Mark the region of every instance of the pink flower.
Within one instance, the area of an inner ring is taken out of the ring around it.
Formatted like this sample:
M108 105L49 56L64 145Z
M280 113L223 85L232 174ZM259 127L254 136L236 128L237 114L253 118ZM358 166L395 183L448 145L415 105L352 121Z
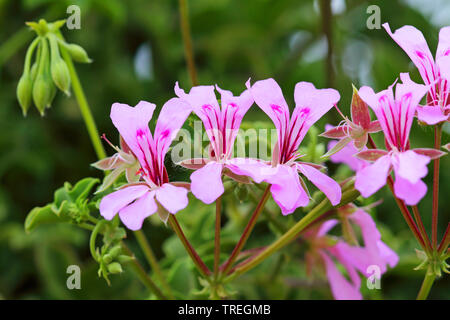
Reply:
M362 235L363 245L351 245L340 239L336 239L326 234L340 222L335 219L329 220L325 222L319 227L312 230L307 230L304 234L304 239L308 241L310 249L307 253L307 270L311 271L316 263L324 265L326 273L334 298L340 300L359 300L363 298L360 292L361 281L358 271L366 278L372 275L370 267L376 266L380 272L380 276L386 272L388 264L392 269L397 264L399 259L396 253L389 248L385 243L381 241L381 236L373 220L369 214L352 205L349 207L339 209L342 219L346 219L355 226L359 227ZM349 280L347 280L337 267L337 263L341 264L344 268L348 276Z
M339 184L317 169L322 167L309 163L295 161L299 158L298 148L309 128L337 103L340 98L339 93L333 89L316 89L312 83L302 82L296 84L294 95L296 106L291 116L281 90L277 83L272 79L266 79L255 83L250 89L256 103L274 122L278 135L278 140L273 151L271 166L261 163L252 164L242 169L242 173L250 175L257 183L265 181L271 184L271 192L274 200L280 207L283 215L291 213L300 206L306 206L309 202L309 196L304 183L299 176L299 171L325 194L333 205L337 205L341 198L341 190ZM251 84L247 82L247 88Z
M164 157L171 143L191 111L190 107L178 98L172 98L163 105L152 137L148 124L151 119L156 106L150 102L141 101L134 108L125 104L113 103L111 110L111 119L131 151L139 161L141 168L140 172L142 181L137 183L127 185L103 198L100 204L100 213L105 219L110 220L118 213L121 220L129 229L134 230L140 229L145 218L156 212L158 208L156 201L170 213L174 214L188 205L187 189L169 183L167 172L164 166Z
M386 146L389 151L379 150L370 150L359 152L358 157L367 160L375 160L374 163L357 172L355 184L356 189L360 191L363 197L368 197L385 185L387 177L393 167L395 174L394 189L396 196L405 201L409 205L416 205L426 193L427 187L421 179L427 175L427 165L430 161L430 157L420 154L420 150L409 150L409 135L415 111L419 102L427 90L427 86L416 84L410 80L408 74L401 74L402 84L397 84L394 99L393 88L394 84L384 91L376 93L369 87L362 87L359 92L360 96L374 111L380 123L385 136Z
M434 60L423 34L416 28L408 25L401 28L392 33L388 23L382 25L388 33L407 54L418 69L421 76L424 82L428 87L427 105L417 109L417 115L420 120L430 125L433 125L444 121L448 121L450 112L449 100L450 62L450 27L445 27L440 30L439 37L439 42Z
M183 167L197 170L191 176L191 191L196 197L205 203L210 204L223 194L224 188L222 181L222 173L241 182L249 182L248 177L240 177L241 173L240 168L258 162L258 160L238 158L232 158L233 146L242 120L245 114L253 103L253 99L249 91L245 90L241 95L236 97L229 91L223 90L216 86L217 91L221 94L221 106L219 106L215 93L214 86L201 86L193 87L187 95L177 84L176 82L175 91L176 95L188 103L192 108L194 112L202 121L210 141L210 150L209 158L205 159L191 159L185 160L179 163Z

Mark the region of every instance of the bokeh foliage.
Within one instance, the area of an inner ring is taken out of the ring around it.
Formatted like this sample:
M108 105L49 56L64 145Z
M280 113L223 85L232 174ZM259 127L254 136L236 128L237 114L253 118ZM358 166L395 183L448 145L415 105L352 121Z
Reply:
M117 0L52 1L48 0L0 0L0 215L0 298L24 299L29 298L59 299L80 298L149 298L147 291L129 271L111 278L111 288L97 274L97 265L90 255L88 245L89 232L66 224L47 225L25 235L23 224L30 209L53 201L53 192L67 181L73 184L86 176L102 178L102 174L89 166L96 159L75 100L59 94L43 119L32 109L24 119L15 97L16 84L22 72L25 49L34 35L24 25L25 21L35 21L42 17L50 21L67 17L66 8L73 3L79 5L82 13L80 30L62 30L67 40L82 45L95 62L76 66L100 131L118 144L117 134L109 118L110 105L115 101L134 105L140 100L152 101L159 106L172 97L175 80L185 89L190 86L179 25L177 1ZM369 30L366 26L367 7L372 4L380 6L382 22L388 21L393 29L409 23L422 30L433 53L437 44L439 28L450 21L450 7L440 8L434 2L444 5L444 1L332 1L333 19L321 14L319 2L311 0L253 1L225 0L191 0L188 5L199 81L203 84L215 83L236 93L243 91L245 80L274 77L283 88L287 102L293 104L293 86L300 81L311 81L318 87L332 86L341 92L340 109L348 115L353 82L354 86L371 85L378 91L390 85L401 72L409 71L415 81L420 81L417 71L403 52L382 29ZM283 299L332 298L324 279L308 280L305 275L304 247L300 241L287 247L241 279L229 289L236 292L235 298L272 298ZM382 290L362 291L366 298L413 299L418 291L423 274L412 270L418 263L413 250L417 246L388 191L384 189L368 200L383 199L383 204L372 210L385 240L400 256L400 264L383 277ZM194 292L201 290L193 266L177 238L156 219L150 219L144 229L177 296L185 298L203 298ZM193 244L208 263L212 263L214 208L191 198L189 207L177 215ZM223 234L223 253L231 252L254 206L253 196L262 192L255 187L250 190L249 201L240 204L231 190L226 196L224 209L227 213ZM270 201L248 244L249 248L269 244L279 233L276 224L290 225L305 213L301 210L288 217L282 217L274 203ZM449 156L441 160L440 218L439 236L449 220ZM77 263L82 268L82 290L66 290L66 266ZM411 136L412 147L432 147L433 132L415 124ZM435 282L430 298L450 298L448 277ZM427 231L431 225L431 197L429 193L419 205ZM332 70L327 67L327 42L323 30L327 23L332 24ZM246 126L252 126L251 121L268 121L267 117L255 105L245 118ZM189 171L168 164L169 177L187 182ZM321 130L326 122L336 124L341 120L333 109L317 126ZM126 240L140 261L145 261L131 232ZM345 176L346 170L330 163L330 173ZM448 14L444 19L430 11L432 6ZM448 129L442 141L448 143ZM430 186L431 174L424 180Z

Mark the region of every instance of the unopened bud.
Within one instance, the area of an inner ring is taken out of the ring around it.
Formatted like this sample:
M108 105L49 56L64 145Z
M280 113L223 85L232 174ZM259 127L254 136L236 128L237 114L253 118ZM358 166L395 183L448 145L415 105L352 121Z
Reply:
M53 95L54 86L52 81L47 75L43 73L38 75L35 82L33 86L32 93L34 103L41 114L43 116L46 107L50 107Z
M82 63L91 63L92 61L88 56L88 55L84 49L80 46L76 44L67 44L65 47L71 56L74 61Z
M110 263L107 267L109 273L113 274L117 274L122 272L123 271L121 266L120 263L116 262L112 262L114 263Z
M23 112L23 115L26 116L28 110L31 104L32 94L33 83L30 75L28 72L23 74L18 83L16 92L18 100Z
M71 95L69 90L70 86L70 76L69 71L67 65L64 60L59 57L55 59L54 60L52 56L51 65L51 75L54 82L57 87L67 95Z

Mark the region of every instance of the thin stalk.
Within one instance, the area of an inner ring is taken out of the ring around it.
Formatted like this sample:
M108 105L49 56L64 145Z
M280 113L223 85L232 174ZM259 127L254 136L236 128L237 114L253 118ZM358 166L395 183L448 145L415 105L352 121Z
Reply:
M134 256L134 255L128 247L122 242L122 246L127 255L133 257L130 262L133 269L136 273L140 279L143 284L160 299L163 300L168 300L165 296L161 291L151 279L135 257Z
M222 201L222 197L220 196L216 201L216 211L215 232L215 239L214 260L214 278L217 279L219 271L220 257L220 243L221 221L221 213Z
M72 84L72 88L77 101L84 121L92 143L95 151L99 160L107 157L104 149L93 117L82 87L70 55L63 47L60 47L61 53L63 59L66 63L68 68ZM58 35L62 38L62 35Z
M235 269L235 272L228 277L225 281L229 281L246 272L260 264L263 261L274 253L290 243L297 237L299 233L316 221L322 215L333 208L328 199L324 199L306 215L292 227L282 236L269 246L263 251L247 263ZM341 202L339 206L344 205L353 201L360 195L356 189L352 188L351 190L346 191L343 193Z
M260 201L254 211L238 242L232 252L229 258L225 263L222 268L224 274L227 274L233 265L239 254L244 246L254 227L256 223L257 219L265 205L269 197L270 193L270 185L268 185L265 190L262 196Z
M388 175L387 180L387 184L406 222L408 226L419 243L424 250L428 252L427 247L424 240L421 235L418 228L411 215L406 205L403 200L399 199L395 194L394 189L394 183L391 175ZM368 142L369 148L377 149L377 147L369 133L368 138ZM420 219L420 215L418 218Z
M188 9L187 2L186 0L179 0L180 24L184 46L185 59L187 64L192 86L198 85L197 77L197 73L195 65L194 56L192 45L192 41L190 29Z
M432 219L432 244L434 249L438 248L437 247L437 233L438 217L439 195L439 173L440 157L434 160L433 186ZM440 149L442 132L442 126L443 125L439 124L435 126L435 140L434 149Z
M168 284L160 267L152 249L149 243L142 230L139 230L134 232L137 240L148 262L152 269L155 273L164 289L170 299L174 300L175 299Z
M174 215L170 214L168 221L172 228L179 238L189 255L201 274L208 280L211 273L207 266L205 264L190 243L184 234L177 220Z
M428 296L432 286L436 278L436 276L434 273L430 273L426 272L422 285L417 297L417 300L426 300Z
M447 226L446 230L440 244L439 243L438 252L440 254L444 253L442 252L447 249L450 243L450 222Z
M417 206L412 206L412 210L414 215L414 217L418 225L419 229L421 235L424 240L425 244L427 248L430 253L432 252L431 242L423 224L419 210Z

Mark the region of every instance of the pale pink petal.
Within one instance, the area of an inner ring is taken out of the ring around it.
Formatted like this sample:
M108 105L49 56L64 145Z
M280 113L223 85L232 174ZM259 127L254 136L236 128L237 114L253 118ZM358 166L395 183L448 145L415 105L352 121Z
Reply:
M382 24L388 33L407 54L416 66L421 74L422 78L426 84L433 84L437 75L433 57L430 51L426 41L423 35L419 30L412 26L407 25L398 29L393 33L392 33L388 23Z
M204 105L208 105L212 107L216 111L220 112L220 108L218 104L214 89L214 86L196 86L191 88L190 92L187 95L184 90L179 88L178 82L176 82L175 87L175 92L178 97L184 100L190 104L194 111L200 118L202 121L206 119L205 118L202 108Z
M309 203L309 199L308 195L300 183L297 169L286 165L278 165L275 173L264 180L272 184L270 190L274 200L279 206L284 216L295 211L295 209L301 206L305 206Z
M442 108L438 105L434 106L428 106L418 107L417 110L417 116L419 120L424 122L430 125L434 125L440 122L446 121L448 117L443 113Z
M254 83L250 90L253 96L255 102L271 119L275 125L278 133L278 138L281 145L283 144L283 140L288 129L290 116L289 109L282 93L282 90L274 79L270 78L264 80L258 81ZM249 86L249 82L247 82L247 86Z
M330 230L340 222L336 219L332 219L325 221L320 227L316 236L319 237L326 235Z
M301 165L297 163L296 165L299 171L317 187L325 194L330 201L332 205L336 205L340 203L341 198L342 194L341 189L338 183L325 174L314 168L308 165Z
M115 103L112 105L110 117L111 117L113 123L129 147L138 158L139 161L143 161L144 155L139 147L137 139L137 132L142 132L146 136L151 137L151 135L148 124L151 119L156 106L154 104L144 101L140 101L135 107L131 107L125 104Z
M396 175L394 185L394 191L396 196L401 199L404 200L407 205L417 205L420 201L425 195L427 191L427 186L423 181L419 180L413 184L408 180Z
M121 220L128 229L135 231L141 229L144 220L149 216L155 213L157 209L157 206L154 200L155 192L151 191L146 193L132 203L127 206L123 208L119 211L119 216Z
M239 127L242 119L248 110L254 102L253 97L250 90L245 90L238 96L233 96L232 91L222 89L216 85L217 91L221 94L221 98L222 110L229 105L235 105L238 107L237 112L237 119L238 121L234 124L232 128L234 129Z
M269 165L260 160L256 159L246 158L234 158L226 161L226 167L234 173L238 175L248 176L252 178L256 183L260 183L269 177L276 173L276 168Z
M333 295L336 300L361 300L362 296L360 292L358 287L348 281L339 271L330 257L325 253L321 252L321 256L325 264L327 276L331 289Z
M378 248L381 256L384 261L392 268L396 266L399 260L399 256L390 248L382 241L381 240L376 244L378 244Z
M211 161L202 168L195 171L191 174L191 190L195 197L207 204L214 202L219 196L223 194L224 190L222 179L222 173L223 165L215 161Z
M291 123L292 137L295 137L297 142L295 146L296 148L302 140L309 128L316 122L336 104L338 103L340 96L338 92L334 89L316 89L312 83L306 82L300 82L295 85L294 97L296 105L291 118Z
M406 151L397 153L392 156L392 162L393 166L396 176L399 176L410 181L413 185L422 178L426 176L428 171L427 165L430 161L429 157L419 154L411 150Z
M169 183L164 183L160 188L156 189L156 198L159 203L168 211L173 214L185 208L188 204L188 198L187 196L188 190L182 187L178 187L174 186Z
M165 103L162 108L157 121L154 134L154 140L157 146L158 154L163 159L171 143L178 133L179 130L183 125L189 115L192 111L192 109L188 103L179 98L172 98Z
M334 163L343 163L349 166L353 171L357 171L370 164L368 162L361 160L354 156L358 151L358 149L352 143L348 143L345 147L336 153L330 156L330 161ZM328 145L328 150L331 150L339 141L330 141ZM368 148L363 148L364 151Z
M105 196L102 199L99 207L100 213L105 219L110 220L124 207L143 195L150 190L148 186L144 184L140 184L142 185L131 186L121 189Z
M447 56L443 56L437 60L437 64L439 68L440 73L443 78L449 81L450 81L450 55L445 55ZM447 93L449 89L450 88L447 88ZM449 53L450 51L450 50L448 51Z
M380 158L372 164L358 171L356 175L355 187L361 194L365 198L370 196L373 194L386 184L386 180L390 171L391 161L389 154Z
M446 27L441 28L439 34L439 41L436 53L436 60L439 60L439 58L450 55L450 26L446 26Z

